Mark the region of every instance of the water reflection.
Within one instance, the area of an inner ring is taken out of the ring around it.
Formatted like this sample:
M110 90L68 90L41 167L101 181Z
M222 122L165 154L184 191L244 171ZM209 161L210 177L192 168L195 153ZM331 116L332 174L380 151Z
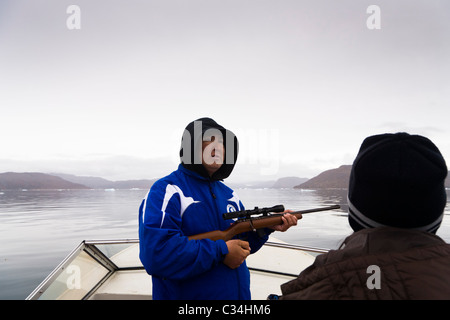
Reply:
M148 190L118 190L114 191L96 190L55 190L51 191L0 191L0 239L2 244L0 248L0 299L24 299L53 269L74 248L83 240L130 238L138 238L137 218L139 205ZM296 227L284 233L277 232L273 235L281 240L296 244L328 248L335 248L353 230L348 226L346 201L347 189L316 190L276 189L236 189L237 194L248 210L254 207L266 207L282 204L288 209L297 210L316 208L336 204L341 205L341 210L306 214ZM438 235L450 242L450 210L448 206Z
M137 214L140 203L148 190L122 190L115 192L106 192L102 190L56 190L46 191L3 191L0 195L0 238L2 242L0 249L0 299L24 299L73 248L86 239L137 238Z
M314 192L317 196L319 199L319 201L325 205L333 204L337 204L341 206L341 211L346 212L348 212L347 198L348 190L346 189L325 189L321 190L315 190Z

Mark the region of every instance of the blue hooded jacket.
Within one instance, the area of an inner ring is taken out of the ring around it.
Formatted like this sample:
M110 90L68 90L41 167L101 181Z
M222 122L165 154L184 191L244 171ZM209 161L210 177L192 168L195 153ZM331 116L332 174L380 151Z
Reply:
M153 287L153 299L250 299L250 274L245 262L239 268L231 269L222 262L229 250L224 240L213 241L208 239L196 240L188 240L188 236L210 231L227 229L234 221L222 219L222 214L226 212L244 210L244 206L234 191L213 176L209 177L200 167L185 165L186 157L176 171L154 183L139 209L140 258L148 274L152 275ZM240 238L249 242L252 253L256 252L267 240L269 231L262 237L254 231L239 235ZM231 173L235 162L234 158L234 162L220 168L216 173L218 177L223 178ZM203 126L224 129L212 120L203 118ZM202 133L208 129L203 128ZM231 136L236 141L235 135Z

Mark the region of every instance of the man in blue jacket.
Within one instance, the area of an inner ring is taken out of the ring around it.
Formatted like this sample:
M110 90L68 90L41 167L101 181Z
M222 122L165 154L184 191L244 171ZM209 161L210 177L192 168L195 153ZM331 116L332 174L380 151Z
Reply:
M291 226L297 224L297 218L287 212L283 218L283 224L256 232L249 232L229 241L204 239L200 240L188 240L188 236L210 231L227 229L233 221L222 219L222 213L244 210L244 206L234 191L221 182L231 174L237 159L238 151L238 142L235 135L209 118L202 118L188 124L184 132L180 151L181 163L176 171L154 183L139 209L140 258L148 274L152 275L153 285L153 299L250 299L250 275L245 260L248 255L257 251L267 240L269 234L275 230L285 231Z

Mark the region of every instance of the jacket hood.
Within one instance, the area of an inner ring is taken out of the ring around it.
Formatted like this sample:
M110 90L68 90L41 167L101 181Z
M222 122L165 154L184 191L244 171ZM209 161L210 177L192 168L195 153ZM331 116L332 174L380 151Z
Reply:
M180 151L180 156L181 164L187 169L198 173L205 178L211 178L211 180L222 180L228 177L234 169L238 154L238 141L234 133L226 129L211 118L200 118L188 124L183 133ZM208 141L211 136L222 137L225 150L225 155L224 162L220 168L210 177L202 164L202 141Z

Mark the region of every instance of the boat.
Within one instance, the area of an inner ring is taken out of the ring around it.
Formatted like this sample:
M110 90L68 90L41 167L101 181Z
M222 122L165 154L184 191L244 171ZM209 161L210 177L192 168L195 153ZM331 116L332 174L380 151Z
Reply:
M139 239L118 239L116 240L84 240L56 267L25 300L152 300L152 284L151 277L146 272L139 258ZM313 263L316 255L327 252L327 249L300 246L286 243L276 239L271 239L256 253L247 258L247 265L250 271L252 300L266 300L269 295L277 296L281 295L280 285L292 279L296 278L301 271Z

